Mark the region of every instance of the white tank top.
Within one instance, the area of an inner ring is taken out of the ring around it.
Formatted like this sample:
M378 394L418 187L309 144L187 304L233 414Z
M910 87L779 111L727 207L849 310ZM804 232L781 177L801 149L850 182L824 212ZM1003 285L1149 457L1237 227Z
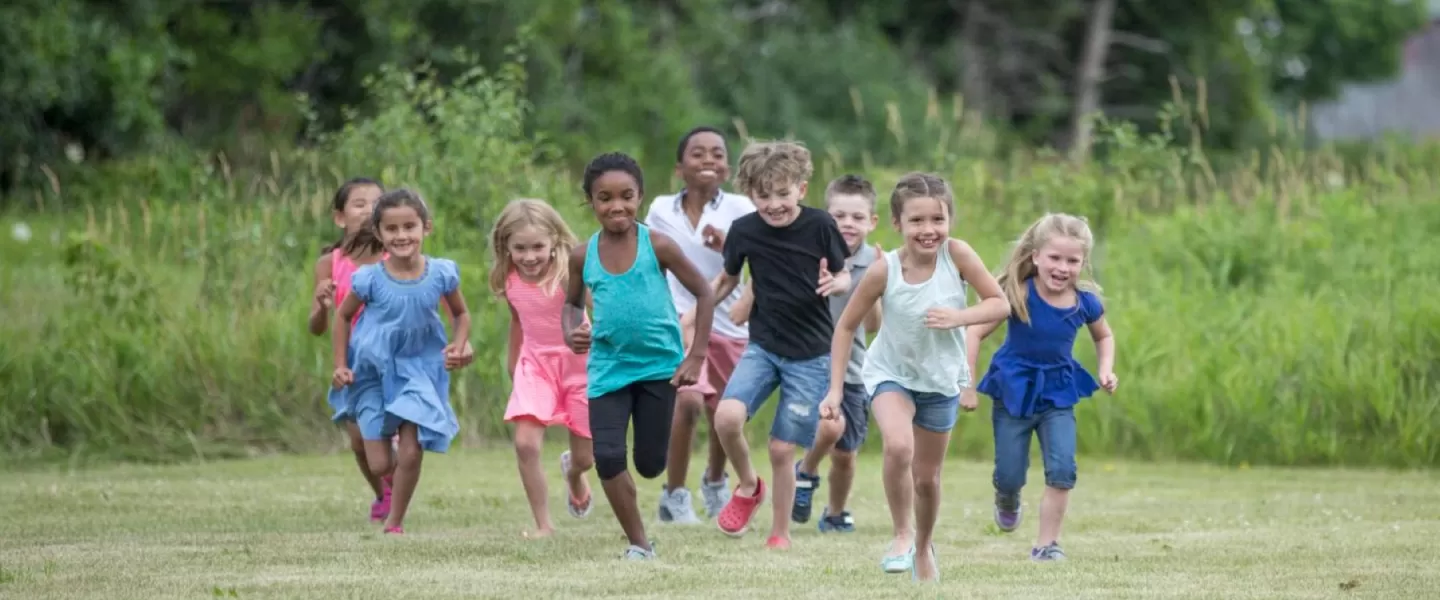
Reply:
M970 375L967 364L964 328L947 329L930 329L925 326L925 314L933 307L965 308L967 304L966 287L951 257L948 240L938 254L935 269L929 280L918 284L905 283L898 250L886 253L887 279L882 298L883 324L867 354L862 376L867 392L873 395L880 384L889 381L913 391L956 396L969 383Z

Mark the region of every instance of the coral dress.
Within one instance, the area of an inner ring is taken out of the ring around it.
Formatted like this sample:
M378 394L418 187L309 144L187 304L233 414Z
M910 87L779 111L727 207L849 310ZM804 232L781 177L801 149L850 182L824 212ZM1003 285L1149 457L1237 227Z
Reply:
M548 294L541 286L524 281L513 269L506 279L505 297L514 309L524 338L513 376L513 386L504 417L507 422L529 418L546 426L563 424L575 435L590 439L586 368L586 355L576 355L565 343L562 321L562 314L565 301L563 290L557 288Z

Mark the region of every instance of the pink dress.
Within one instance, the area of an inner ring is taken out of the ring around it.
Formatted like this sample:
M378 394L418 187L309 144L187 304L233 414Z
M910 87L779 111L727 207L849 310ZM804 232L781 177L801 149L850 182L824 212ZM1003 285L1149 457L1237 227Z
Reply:
M549 295L538 285L525 282L513 269L506 279L505 296L515 311L524 337L513 376L513 387L504 418L508 422L527 418L547 426L564 424L573 434L586 438L591 438L587 395L586 356L573 353L565 343L561 317L565 300L563 290L558 288Z

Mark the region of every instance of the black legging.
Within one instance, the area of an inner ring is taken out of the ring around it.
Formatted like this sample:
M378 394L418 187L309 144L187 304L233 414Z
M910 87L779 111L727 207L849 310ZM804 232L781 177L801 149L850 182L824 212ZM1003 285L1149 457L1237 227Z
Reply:
M613 479L627 470L626 447L627 429L633 417L636 434L633 460L638 474L645 479L656 478L665 471L676 391L667 379L636 382L596 398L589 399L589 413L597 476L603 481Z

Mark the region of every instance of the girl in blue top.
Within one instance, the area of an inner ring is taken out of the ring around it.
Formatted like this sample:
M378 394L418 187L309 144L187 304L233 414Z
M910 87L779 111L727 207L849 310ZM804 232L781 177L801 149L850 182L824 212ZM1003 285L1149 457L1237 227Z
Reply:
M695 384L704 363L714 311L714 297L709 285L671 239L635 221L643 194L643 175L635 160L623 154L614 153L597 156L586 168L582 187L602 229L570 253L566 300L562 319L567 342L576 354L588 353L587 368L590 424L596 471L608 500L630 543L622 557L631 561L655 558L637 503L635 484L627 472L626 440L629 423L635 422L634 464L640 475L650 480L659 476L665 468L677 387ZM695 339L685 355L679 322L668 287L667 270L696 298ZM593 304L593 333L584 319L587 288Z
M1084 218L1063 214L1047 214L1023 232L999 280L1012 306L1007 335L977 390L994 399L992 416L995 444L995 522L1002 531L1011 532L1020 524L1020 492L1025 483L1032 432L1039 437L1047 485L1041 503L1039 533L1030 558L1039 561L1064 560L1058 541L1069 492L1076 482L1076 424L1073 407L1101 387L1112 394L1118 382L1113 372L1114 342L1096 285L1079 277L1088 265L1093 236ZM1086 325L1097 349L1099 384L1072 355L1077 330ZM968 361L973 372L981 343L999 324L974 325L967 329ZM975 388L964 391L973 400Z
M449 370L462 365L471 322L460 286L457 266L453 261L423 256L422 243L432 226L425 203L416 193L403 189L386 193L377 200L370 222L388 256L384 261L359 268L352 276L352 290L338 308L334 325L334 388L348 387L346 399L364 441L368 464L376 476L394 475L391 508L385 522L385 533L403 534L403 521L419 478L423 451L445 452L458 432L458 422L449 401ZM451 308L455 340L449 342L437 308L443 300ZM355 336L352 341L351 319L363 305L364 310L354 328ZM398 433L397 456L392 460L390 438Z

